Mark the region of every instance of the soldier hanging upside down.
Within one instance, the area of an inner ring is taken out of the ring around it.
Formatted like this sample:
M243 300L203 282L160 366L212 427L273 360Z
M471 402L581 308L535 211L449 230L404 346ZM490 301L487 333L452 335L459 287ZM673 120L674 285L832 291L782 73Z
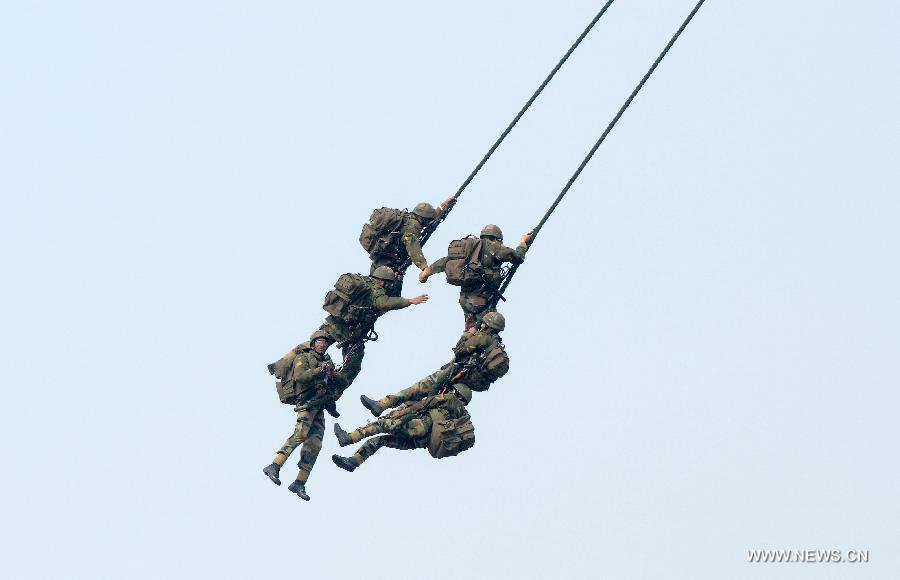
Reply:
M477 330L464 332L454 349L454 359L439 370L400 392L374 400L364 395L360 397L362 404L377 417L387 409L436 394L448 386L456 387L462 385L473 391L487 391L492 383L507 373L509 368L509 359L499 334L505 327L505 319L500 313L493 311L485 314Z
M461 287L459 303L464 312L466 329L472 328L482 317L492 302L496 303L497 292L502 280L501 268L503 263L519 264L523 262L532 236L528 234L523 235L518 246L515 250L502 244L503 234L499 227L489 223L482 230L479 238L469 237L451 242L447 256L438 260L423 270L419 275L420 282L424 283L432 275L445 271L447 282Z
M311 336L310 342L301 344L272 365L274 373L280 380L276 385L281 402L295 405L297 416L294 432L277 452L272 462L263 471L276 485L280 485L279 471L296 447L301 447L299 470L295 480L287 489L308 502L305 486L321 448L325 426L324 409L339 398L350 382L348 369L358 368L361 351L351 355L351 360L340 370L336 369L326 350L334 341L325 333L318 331Z
M420 401L404 404L385 417L367 425L347 433L336 422L334 429L340 445L346 446L376 435L380 435L365 442L352 457L344 457L336 454L331 457L334 463L343 469L352 472L382 447L404 450L426 448L434 458L453 456L472 447L475 441L473 424L465 406L471 401L472 391L463 384L445 388L443 393L430 396Z
M425 202L417 204L411 212L389 208L374 209L368 223L364 224L360 237L360 243L368 253L372 262L370 270L372 275L379 266L387 266L397 273L397 279L388 283L385 287L389 296L399 296L402 289L403 271L408 259L422 271L429 265L421 248L421 234L436 220L442 218L457 200L451 196L436 208Z

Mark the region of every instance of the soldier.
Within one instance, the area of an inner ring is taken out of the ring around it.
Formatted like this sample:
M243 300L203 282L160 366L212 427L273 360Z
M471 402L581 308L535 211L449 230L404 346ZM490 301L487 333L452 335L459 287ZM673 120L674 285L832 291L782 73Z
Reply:
M406 403L387 416L347 434L336 422L334 429L340 445L346 446L375 435L381 435L364 443L352 457L345 457L335 454L331 457L334 463L343 469L352 472L382 447L404 450L422 448L427 448L434 458L453 456L473 446L475 441L473 424L465 406L471 401L472 391L466 385L458 384L447 388L443 392L413 403Z
M505 319L499 312L493 311L485 314L477 330L464 332L454 349L454 359L439 370L400 392L374 400L364 395L360 397L361 403L377 417L385 410L438 393L449 385L456 387L463 385L473 391L483 392L488 390L491 384L508 372L509 366L509 359L499 333L505 329Z
M338 371L326 351L334 340L325 333L317 330L311 337L310 341L299 346L273 365L280 370L275 373L283 380L278 384L279 394L284 402L295 402L297 417L294 432L277 452L272 463L262 471L275 485L280 485L279 471L296 447L301 446L298 475L288 490L309 502L305 486L320 451L325 427L324 408L328 402L337 399L350 383L346 370L353 362L357 367L359 362L354 360ZM354 357L361 357L361 353L355 353Z
M481 318L488 309L492 301L496 303L495 296L502 281L501 267L503 263L519 264L523 262L531 239L531 234L524 234L521 238L518 247L514 250L502 244L503 236L501 229L497 225L489 224L482 229L480 236L480 248L476 245L468 245L477 254L466 257L464 262L449 256L440 259L424 269L419 275L420 282L424 283L431 275L447 271L447 281L461 286L459 302L464 312L466 329L472 328ZM456 271L460 279L451 279L451 271L447 269L448 261L464 263L463 268ZM473 237L450 244L465 242L478 242Z
M430 298L426 293L413 298L393 297L387 295L385 285L395 280L397 275L388 266L378 266L370 277L353 274L342 275L339 279L335 290L328 293L324 309L330 314L319 330L328 336L341 347L344 360L344 371L350 384L360 372L365 340L373 330L375 321L386 312L424 303Z
M360 238L360 242L369 254L371 262L370 274L374 275L375 270L382 265L392 269L397 275L396 279L385 286L389 296L400 296L404 273L401 269L408 259L422 271L429 266L421 247L421 234L436 220L442 218L456 202L456 198L450 197L436 208L426 202L418 203L411 212L396 209L384 208L374 210L369 223L364 225Z

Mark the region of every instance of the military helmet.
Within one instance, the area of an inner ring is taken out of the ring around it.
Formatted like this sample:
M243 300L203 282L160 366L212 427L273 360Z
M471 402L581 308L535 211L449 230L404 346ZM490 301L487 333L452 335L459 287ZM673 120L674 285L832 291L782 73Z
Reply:
M483 227L479 236L483 237L488 236L496 238L501 241L503 240L503 234L501 229L497 226L493 224L488 224Z
M463 398L466 404L470 403L473 395L472 389L464 384L455 384L454 388L459 395Z
M430 204L426 202L419 203L413 208L412 213L418 216L428 219L433 219L437 218L437 212L435 208Z
M309 343L311 347L317 339L323 339L327 340L330 344L334 342L334 339L325 331L320 329L314 332L310 337Z
M396 279L396 276L393 270L389 266L381 265L383 266L378 266L372 274L372 277L377 278L383 280L392 281Z
M483 316L482 321L485 325L498 331L503 331L505 328L505 319L503 315L496 311L492 311L487 313Z

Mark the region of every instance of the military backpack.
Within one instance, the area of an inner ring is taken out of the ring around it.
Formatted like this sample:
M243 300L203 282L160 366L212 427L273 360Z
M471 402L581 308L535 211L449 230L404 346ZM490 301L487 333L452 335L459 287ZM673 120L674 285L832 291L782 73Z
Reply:
M510 359L502 342L498 341L497 343L485 352L483 358L481 365L481 369L488 380L492 383L505 375L509 370Z
M373 210L368 222L363 225L359 240L363 248L371 255L392 258L398 258L403 254L402 243L400 234L407 212L396 209L383 207Z
M295 381L291 380L291 374L293 367L294 361L301 351L309 349L309 342L300 345L287 353L280 359L269 366L273 369L273 373L278 380L276 383L276 389L280 402L292 405L296 403L299 392Z
M335 288L326 294L323 309L330 314L349 324L354 324L371 320L374 316L376 310L372 304L372 292L367 277L357 274L348 273L340 276L336 283Z
M447 282L457 286L473 286L483 283L484 279L480 260L482 249L482 239L469 236L462 239L453 241L449 244L446 264L444 269Z
M456 455L472 447L475 442L474 426L467 411L463 410L462 416L452 419L443 409L433 409L428 413L433 423L428 445L428 449L431 456L438 459Z

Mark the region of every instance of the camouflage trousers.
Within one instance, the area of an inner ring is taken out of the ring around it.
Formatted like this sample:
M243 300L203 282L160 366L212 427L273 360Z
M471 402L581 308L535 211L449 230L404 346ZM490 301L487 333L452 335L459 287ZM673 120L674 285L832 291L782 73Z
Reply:
M307 481L321 449L325 426L324 410L318 407L308 409L298 410L295 428L293 433L276 454L273 462L279 465L283 465L291 454L297 447L301 447L301 453L298 465L299 471L296 479L303 482Z
M465 328L468 329L475 326L480 323L484 315L489 311L489 304L491 297L491 293L481 288L473 289L461 289L460 294L459 303L464 313Z
M409 450L423 448L427 448L427 441L420 441L392 435L381 435L365 442L350 459L358 466L359 466L383 447L386 447L401 450Z
M379 435L365 442L350 459L359 466L383 447L405 450L427 448L428 440L432 427L432 419L427 415L406 415L398 417L383 417L372 423L354 430L348 433L351 442L355 443L372 436Z
M397 417L389 416L383 417L374 422L354 430L348 433L351 443L355 443L378 434L387 434L414 440L426 438L430 433L432 426L432 419L426 414L410 414Z
M452 370L452 365L449 365L445 368L437 371L425 377L409 387L394 394L386 395L377 401L382 408L394 408L404 403L418 400L437 393L439 389L438 385L448 384L449 374Z

